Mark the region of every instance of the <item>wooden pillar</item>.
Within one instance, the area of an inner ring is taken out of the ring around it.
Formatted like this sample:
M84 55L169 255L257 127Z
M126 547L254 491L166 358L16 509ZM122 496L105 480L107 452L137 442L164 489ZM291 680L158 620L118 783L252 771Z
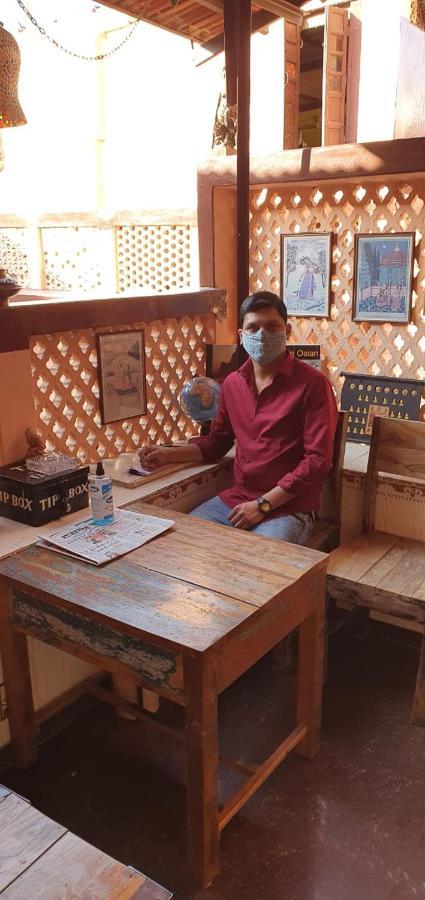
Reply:
M250 53L251 31L251 0L239 0L238 59L238 87L237 91L238 111L237 156L237 281L238 309L249 292L249 186L250 120Z
M224 0L224 6L223 10L224 18L224 41L225 57L226 79L226 91L227 103L230 108L237 104L238 51L238 41L237 37L238 33L239 14L239 0Z
M237 234L236 238L237 248L237 294L238 308L249 292L249 154L250 120L250 53L251 31L251 0L224 0L224 22L227 93L229 107L237 102L238 127L237 134Z

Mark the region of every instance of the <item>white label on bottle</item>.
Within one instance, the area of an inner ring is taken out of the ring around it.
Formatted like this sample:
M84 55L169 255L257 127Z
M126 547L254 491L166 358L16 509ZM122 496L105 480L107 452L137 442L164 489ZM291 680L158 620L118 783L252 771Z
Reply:
M112 483L110 479L106 478L105 479L94 476L90 481L90 495L93 517L97 519L102 519L111 516L113 511Z

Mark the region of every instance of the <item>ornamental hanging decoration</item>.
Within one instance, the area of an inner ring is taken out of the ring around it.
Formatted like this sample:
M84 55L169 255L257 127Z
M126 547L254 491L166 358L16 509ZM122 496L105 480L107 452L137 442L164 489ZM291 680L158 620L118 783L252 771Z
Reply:
M131 24L129 30L123 39L119 43L109 50L104 53L92 55L87 55L66 47L59 40L48 34L46 30L35 18L23 3L23 0L16 0L19 6L29 19L33 25L39 32L41 36L46 38L51 44L69 56L80 60L92 62L98 62L103 60L114 54L124 46L133 35L139 23L138 18Z
M18 45L14 37L0 24L0 128L14 127L26 124L26 119L18 98L18 82L20 66L20 53Z

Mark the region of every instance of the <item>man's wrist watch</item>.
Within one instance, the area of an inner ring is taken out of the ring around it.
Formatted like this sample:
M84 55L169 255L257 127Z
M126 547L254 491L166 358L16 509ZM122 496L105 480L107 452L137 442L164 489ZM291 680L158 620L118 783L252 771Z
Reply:
M272 511L272 505L270 501L263 497L261 497L257 499L258 509L265 515L266 515Z

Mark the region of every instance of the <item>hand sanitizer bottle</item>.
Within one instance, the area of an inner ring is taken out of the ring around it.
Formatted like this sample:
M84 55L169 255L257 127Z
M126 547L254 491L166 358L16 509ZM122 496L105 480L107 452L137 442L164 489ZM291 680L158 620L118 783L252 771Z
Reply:
M112 524L114 520L112 486L111 478L105 474L104 468L101 461L96 464L96 473L89 476L89 488L92 512L92 520L94 524L103 525Z

